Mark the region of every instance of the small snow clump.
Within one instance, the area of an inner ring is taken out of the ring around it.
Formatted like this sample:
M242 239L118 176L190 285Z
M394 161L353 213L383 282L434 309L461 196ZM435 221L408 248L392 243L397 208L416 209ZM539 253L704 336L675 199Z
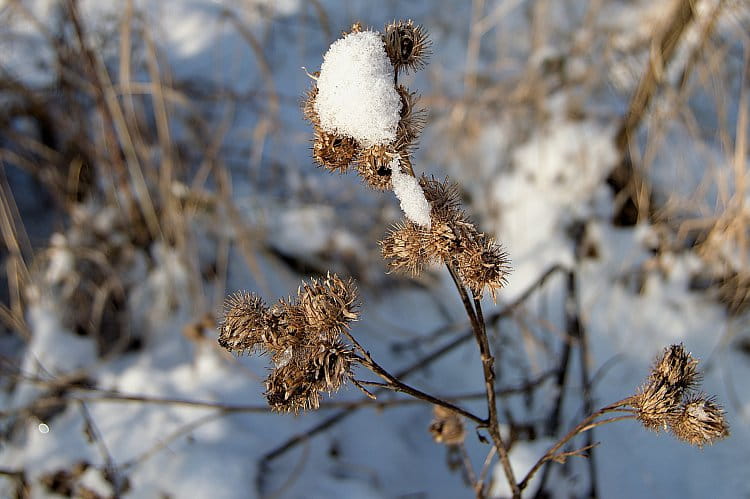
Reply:
M353 138L365 147L390 143L396 139L397 128L400 118L401 100L394 84L394 70L385 50L380 33L364 31L349 34L333 43L324 57L317 83L318 92L314 106L324 130Z
M391 179L393 190L400 202L401 207L408 219L421 226L429 228L431 224L430 219L431 208L417 179L403 171L398 156L388 164L392 172Z

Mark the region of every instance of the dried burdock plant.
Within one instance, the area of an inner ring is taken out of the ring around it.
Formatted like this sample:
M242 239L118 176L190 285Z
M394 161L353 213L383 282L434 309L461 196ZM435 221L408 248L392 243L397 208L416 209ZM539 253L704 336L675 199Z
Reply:
M725 419L725 413L712 397L696 393L701 377L697 369L698 362L680 343L666 347L662 354L655 362L644 385L634 395L596 411L587 417L563 437L542 456L519 484L521 491L527 486L530 480L545 462L554 460L569 453L561 452L562 447L576 436L598 426L627 419L637 419L647 428L653 430L667 429L677 438L699 448L729 436L729 427ZM625 413L625 415L601 419L605 415L612 413Z
M337 338L348 328L350 323L358 318L356 289L351 281L346 282L334 275L329 275L325 280L312 279L309 283L305 283L298 289L298 305L307 322L306 329L322 337L333 339Z
M463 249L457 253L456 258L458 270L469 288L475 296L481 297L485 289L489 290L494 301L496 298L496 292L507 284L507 276L510 271L510 264L508 256L498 244L492 239L482 233L468 242Z
M718 440L729 436L729 429L725 420L723 408L714 402L714 398L701 395L696 395L688 398L683 404L681 411L673 416L670 422L670 429L675 436L691 445L702 447L707 444L711 444Z
M301 105L303 116L303 118L315 127L320 127L320 122L315 107L315 98L317 97L318 91L317 86L314 85L306 91L302 98ZM316 72L317 74L310 75L313 77L317 77L320 72Z
M426 123L426 110L417 106L418 98L416 93L410 92L404 85L398 85L397 91L401 100L400 118L397 131L398 142L402 147L406 147L411 144L415 144Z
M220 334L218 341L221 346L233 352L244 353L250 353L265 342L263 338L267 328L267 308L259 296L242 291L235 294L225 300L225 308L219 323Z
M702 375L697 371L698 361L679 344L668 347L656 361L646 382L628 404L635 409L637 419L647 428L657 431L661 429L668 429L678 438L699 447L729 435L729 430L724 418L724 413L713 397L696 393Z
M431 53L431 42L428 37L428 32L421 26L417 25L411 20L406 21L395 21L387 25L383 36L386 50L391 61L397 72L403 70L418 70L424 68Z
M389 145L374 145L361 151L357 158L357 171L364 183L375 190L384 191L392 189L392 173L391 161L400 154Z
M314 159L318 164L335 173L346 173L346 172L359 153L359 147L353 139L330 133L316 127L314 136L312 150Z
M646 381L633 395L590 414L552 446L518 482L510 464L509 449L501 434L496 397L494 358L488 340L481 300L486 291L495 299L510 273L509 257L491 235L481 232L463 209L459 188L454 182L415 175L411 155L424 125L424 111L417 108L417 96L398 82L399 72L423 68L431 45L424 29L410 21L397 21L387 25L381 35L357 23L328 49L320 71L309 75L315 81L303 98L302 114L312 124L314 134L313 159L331 172L346 173L353 165L365 183L376 190L393 190L400 203L405 219L393 225L380 243L382 255L392 270L419 275L429 264L444 263L454 283L477 342L484 379L487 414L485 418L405 384L378 364L350 331L351 323L359 318L357 296L353 283L333 275L301 284L295 298L283 299L268 308L257 295L242 292L227 299L218 342L233 353L259 352L269 356L274 364L265 383L268 404L276 411L296 413L320 407L322 393L334 393L349 380L373 399L365 384L396 391L433 404L435 417L429 428L435 440L454 449L461 448L466 462L464 420L489 433L493 448L485 461L485 471L496 454L514 498L519 498L531 479L545 463L580 455L592 445L573 451L562 449L571 439L595 427L624 419L637 420L649 430L667 429L679 439L702 448L730 434L722 409L713 398L695 393L701 380L697 361L680 345L669 346L654 364ZM386 382L380 383L355 379L353 370L363 367ZM484 471L472 483L478 496L485 494ZM621 415L604 419L610 412Z
M493 239L478 231L461 208L457 185L447 180L440 182L423 176L419 181L430 207L430 226L424 227L407 221L395 225L387 236L381 242L381 249L384 259L388 260L391 269L397 271L407 271L416 275L429 263L444 262L453 265L465 284L475 296L481 297L485 289L489 290L494 300L497 290L505 286L510 269L509 257Z
M415 276L422 272L423 268L431 261L429 249L425 244L425 231L415 223L409 221L405 221L396 224L391 228L389 233L380 243L382 255L385 259L390 260L389 264L392 270L406 272Z
M666 349L661 357L656 361L646 382L639 390L638 394L633 399L632 404L637 410L637 417L645 427L657 431L662 428L666 429L671 418L678 411L685 395L697 385L700 377L697 371L698 361L687 352L682 345L672 345Z
M349 380L369 397L374 397L364 386L367 382L355 380L353 370L357 365L367 369L387 382L384 387L439 405L481 424L482 419L448 402L436 398L404 384L374 361L367 350L361 346L350 332L351 323L359 319L357 291L352 281L343 280L333 273L323 279L312 279L298 287L296 298L280 299L269 307L257 295L243 291L226 298L223 314L219 322L219 344L231 352L242 354L256 352L270 357L273 365L266 380L266 397L269 405L274 411L296 413L319 408L322 393L335 393Z
M352 374L352 366L357 360L351 347L343 339L351 323L358 318L356 289L351 281L343 281L338 276L329 274L325 279L311 281L300 286L296 299L281 300L268 308L256 294L241 292L227 298L220 326L219 344L230 351L240 353L259 352L270 356L274 365L266 381L266 396L270 406L276 411L291 412L319 408L320 393L335 393Z
M266 397L269 405L272 409L282 412L292 412L297 413L304 410L317 409L320 404L321 393L325 392L329 394L336 392L352 375L351 368L355 359L351 348L340 341L329 342L324 340L313 344L287 348L275 361L275 367L271 371L266 381Z

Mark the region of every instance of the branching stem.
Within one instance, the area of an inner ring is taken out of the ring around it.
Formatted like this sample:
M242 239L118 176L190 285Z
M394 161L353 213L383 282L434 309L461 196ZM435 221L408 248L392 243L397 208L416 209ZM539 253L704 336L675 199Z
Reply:
M537 471L541 468L543 464L558 455L558 451L569 441L577 435L587 431L598 426L626 419L631 419L635 417L634 415L619 416L595 422L596 419L610 412L621 412L621 408L627 405L631 402L632 396L598 410L584 419L551 447L547 451L535 464L518 485L519 490L524 490Z
M459 407L452 403L434 396L412 387L404 383L381 366L374 360L367 350L362 347L350 333L346 330L345 334L355 347L362 355L356 355L356 358L359 363L386 381L387 383L382 387L407 394L411 396L451 410L482 426L486 425L487 421L466 410Z

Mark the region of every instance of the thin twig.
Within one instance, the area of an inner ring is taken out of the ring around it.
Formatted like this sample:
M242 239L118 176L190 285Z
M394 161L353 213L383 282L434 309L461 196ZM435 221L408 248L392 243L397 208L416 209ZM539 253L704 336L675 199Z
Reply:
M630 415L614 417L594 424L594 420L606 414L629 404L633 397L627 398L605 407L588 416L553 445L534 465L518 485L519 490L524 490L528 485L531 479L544 463L553 458L557 453L566 443L577 435L588 430L600 425L625 419L631 419L635 416Z
M405 393L414 397L449 409L475 422L480 425L485 425L487 421L451 403L421 391L406 384L390 373L372 359L369 353L361 347L354 337L350 333L346 332L350 340L359 350L364 352L363 357L356 356L360 363L388 382L383 388Z
M483 490L486 477L493 459L497 452L496 448L493 446L488 453L483 464L483 466L478 479L478 485Z
M198 418L180 427L148 450L129 461L121 465L121 470L128 470L140 464L149 459L159 452L184 435L207 423L223 416L222 411L215 411Z
M184 406L199 409L217 409L226 414L235 413L271 413L271 408L266 404L258 405L229 404L217 402L123 393L115 390L107 390L94 387L76 386L69 386L64 389L70 392L85 392L81 395L68 395L57 397L42 397L25 406L5 411L0 411L0 418L17 417L26 414L33 414L48 407L75 401L90 403L133 403ZM333 400L321 403L319 410L329 410L340 409L353 410L370 407L378 409L423 404L423 399L399 398L384 400L364 398L350 401ZM553 376L555 372L550 370L519 385L495 390L497 397L504 397L527 392ZM475 400L485 398L487 394L483 391L450 395L442 395L437 398L448 401ZM63 384L57 382L38 379L34 377L13 376L17 379L36 384L60 388Z

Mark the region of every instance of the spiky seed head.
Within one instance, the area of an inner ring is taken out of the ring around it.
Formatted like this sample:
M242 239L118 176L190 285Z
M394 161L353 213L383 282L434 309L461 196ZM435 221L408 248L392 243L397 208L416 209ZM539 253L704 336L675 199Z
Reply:
M423 250L426 255L428 260L432 262L438 262L450 259L453 254L455 254L457 246L457 236L452 227L447 223L443 221L438 221L433 218L432 222L429 229L423 232L422 242L421 243Z
M444 407L435 405L433 408L434 418L430 425L429 430L435 441L449 446L462 444L465 439L465 430L460 416L453 411Z
M662 381L670 385L673 385L683 390L691 390L699 383L701 377L697 368L699 362L688 353L682 344L675 344L665 348L662 356L657 359L652 368L649 379L657 382Z
M391 179L392 171L390 164L398 153L389 145L375 145L361 151L357 159L357 171L364 182L373 189L383 191L392 189Z
M301 411L318 408L322 392L332 393L337 391L352 374L351 370L354 357L351 348L339 340L325 341L295 349L293 353L284 353L284 361L277 364L267 378L265 395L271 408L276 411L297 413Z
M242 291L229 296L225 301L223 313L219 321L219 332L218 343L229 351L238 353L251 352L263 344L262 336L267 326L267 309L259 295Z
M289 363L283 367L272 370L266 381L266 390L264 394L270 407L275 411L282 412L292 412L298 415L300 411L319 408L320 401L320 395L312 383L306 381L306 372L295 364Z
M352 349L339 340L329 342L324 342L318 345L316 349L310 354L310 368L308 372L309 381L315 384L316 388L321 392L326 392L330 394L337 391L352 374L351 370L353 355Z
M271 307L267 315L267 322L268 326L264 331L262 339L263 339L265 349L274 356L284 353L289 347L298 347L304 343L306 336L306 329L307 325L304 313L300 307L290 299L281 299Z
M492 239L481 234L474 240L469 240L462 251L457 253L456 258L458 265L458 270L467 285L476 296L481 297L485 289L489 289L494 301L496 297L496 292L507 284L507 277L510 272L510 263L507 253Z
M431 44L427 32L422 26L414 24L412 20L405 21L394 21L385 27L383 38L386 51L396 71L409 70L418 70L425 66L429 57Z
M313 143L313 157L316 162L330 171L336 173L345 173L358 154L360 149L356 141L350 137L346 137L325 131L318 127L315 127Z
M723 408L712 399L702 395L697 395L687 399L682 406L682 410L670 420L670 429L676 437L688 443L702 448L705 444L711 444L729 435L729 428L726 422Z
M641 387L638 392L633 398L631 404L636 410L636 418L647 428L657 432L662 429L666 429L669 423L679 411L683 394L682 390L674 385L670 385L662 381L658 382L651 381Z
M397 91L401 99L401 103L400 118L397 132L399 141L404 144L414 144L416 140L419 136L426 123L426 110L417 107L418 98L416 94L411 92L403 85L398 85Z
M442 182L434 178L423 175L420 179L420 183L426 198L431 206L431 210L432 218L437 221L452 222L458 219L465 221L465 217L461 208L460 191L457 183L453 182L446 177Z
M303 96L301 106L304 119L311 123L311 124L317 128L320 123L318 114L314 106L318 91L317 85L313 83L313 85L307 90Z
M313 333L321 337L329 337L334 340L344 329L348 328L350 322L357 320L358 316L357 294L356 289L352 281L344 281L334 274L328 274L326 278L320 281L313 279L308 283L303 283L298 292L298 304L306 322L308 336Z
M382 256L388 263L391 270L401 272L407 272L415 276L419 274L429 262L429 258L425 250L424 244L425 230L420 226L410 221L405 221L397 224L392 227L387 235L380 243Z

